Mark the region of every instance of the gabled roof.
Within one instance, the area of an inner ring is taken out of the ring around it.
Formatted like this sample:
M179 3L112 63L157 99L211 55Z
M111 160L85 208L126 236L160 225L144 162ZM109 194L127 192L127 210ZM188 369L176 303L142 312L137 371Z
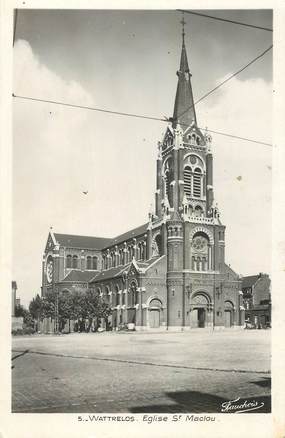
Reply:
M106 280L111 278L115 278L121 276L124 271L128 270L129 266L130 268L131 263L126 264L128 265L115 267L105 270L92 277L89 281L89 283L95 283Z
M96 249L100 250L107 246L112 239L99 237L86 236L63 234L54 233L55 238L58 243L62 246L67 247L87 249Z
M242 278L242 288L248 288L253 286L257 281L260 277L259 275L253 275L251 276L246 276Z
M225 269L225 271L234 277L236 277L240 278L239 276L228 264L224 263Z
M165 257L163 256L155 256L150 259L142 262L143 261L137 261L136 263L139 269L146 270L157 261L161 258Z
M146 233L148 227L148 223L146 223L114 238L107 238L87 236L76 235L53 233L56 240L61 246L73 248L88 249L94 249L101 250L118 244Z
M116 245L127 240L131 238L134 238L141 235L146 233L149 224L147 223L146 223L127 232L118 236L113 239L112 238L107 246L109 246Z
M71 270L62 281L63 282L89 282L94 276L94 271L87 271Z

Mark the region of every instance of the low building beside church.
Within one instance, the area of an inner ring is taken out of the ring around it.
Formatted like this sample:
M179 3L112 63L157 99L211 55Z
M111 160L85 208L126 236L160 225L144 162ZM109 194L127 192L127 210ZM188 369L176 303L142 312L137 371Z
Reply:
M246 276L242 278L242 286L243 298L245 310L245 318L248 323L252 326L259 328L266 328L271 326L271 296L270 291L271 281L268 274L260 273L256 275Z
M244 311L240 277L225 262L225 227L214 199L212 139L207 132L202 133L198 126L192 92L191 79L183 33L181 57L173 116L162 141L158 143L157 170L155 198L155 211L150 214L146 223L114 238L105 238L60 234L50 231L43 257L42 282L42 295L52 289L59 292L92 288L112 307L111 326L116 329L122 324L135 324L136 329L151 329L184 330L194 328L209 328L240 327L244 325Z
M16 306L20 305L20 300L21 299L17 298L17 289L18 289L16 281L12 281L11 285L12 289L12 331L21 330L23 329L23 317L16 316Z

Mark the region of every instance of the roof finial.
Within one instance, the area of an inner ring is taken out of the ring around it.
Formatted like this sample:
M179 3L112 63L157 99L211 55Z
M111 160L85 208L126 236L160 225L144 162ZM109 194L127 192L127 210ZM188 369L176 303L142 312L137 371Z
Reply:
M184 27L186 23L186 21L184 19L184 12L182 12L182 20L180 22L182 25L182 41L184 46L185 31L185 27Z

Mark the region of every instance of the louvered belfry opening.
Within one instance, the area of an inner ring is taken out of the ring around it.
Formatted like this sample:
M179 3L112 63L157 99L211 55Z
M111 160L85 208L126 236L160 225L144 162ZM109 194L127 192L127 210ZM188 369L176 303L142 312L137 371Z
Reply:
M199 198L201 197L201 179L202 175L201 174L201 170L198 168L196 168L193 175L193 196Z
M188 199L191 197L192 189L192 173L190 168L189 167L185 167L184 172L184 190Z

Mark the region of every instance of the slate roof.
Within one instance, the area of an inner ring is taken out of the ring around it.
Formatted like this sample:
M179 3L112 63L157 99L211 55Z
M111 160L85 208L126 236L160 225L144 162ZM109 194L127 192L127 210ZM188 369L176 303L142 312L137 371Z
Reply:
M187 58L187 54L184 39L184 35L183 37L182 49L181 54L180 67L178 73L178 80L175 101L173 116L174 121L173 125L175 128L178 119L184 132L188 126L190 126L193 120L197 124L195 108L192 89L190 72Z
M127 232L117 236L114 238L105 238L99 237L85 236L65 234L53 233L56 240L61 246L68 247L84 249L96 249L101 250L118 244L130 239L141 235L147 233L148 223L146 223Z
M97 274L95 274L89 282L90 283L95 283L113 278L120 277L124 271L127 271L130 267L132 263L132 262L122 266L114 267L107 270L105 270ZM139 269L145 269L161 257L162 256L157 256L143 262L134 260L136 265L137 265Z
M142 262L143 261L136 261L137 266L141 269L145 269L149 267L151 265L157 260L163 256L155 256L150 259Z
M62 281L63 282L89 282L94 276L94 271L87 271L71 270L67 275Z
M146 223L127 232L118 236L113 239L110 239L111 242L108 245L108 246L115 245L135 237L146 233L147 232L148 224L149 223Z
M253 275L251 276L246 276L242 278L242 288L249 288L253 286L257 281L260 278L259 275Z
M55 238L57 242L61 245L65 247L79 248L86 249L96 249L100 250L107 246L113 239L100 237L84 236L76 235L62 234L54 233Z
M105 270L92 277L93 278L88 281L91 283L96 283L100 281L103 281L108 279L117 277L121 276L123 272L127 270L131 264L130 262L128 265L115 267Z

